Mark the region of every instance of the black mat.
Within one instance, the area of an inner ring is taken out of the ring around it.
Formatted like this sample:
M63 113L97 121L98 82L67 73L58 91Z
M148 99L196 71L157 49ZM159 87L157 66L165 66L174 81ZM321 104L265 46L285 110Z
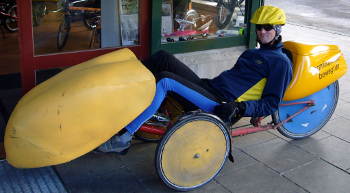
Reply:
M67 192L67 190L52 167L48 167L31 169L19 169L15 168L9 164L4 160L0 162L0 192L13 192L18 193L23 192L25 193L30 192L34 192L34 193L38 192L42 193L43 192L58 192L62 193Z

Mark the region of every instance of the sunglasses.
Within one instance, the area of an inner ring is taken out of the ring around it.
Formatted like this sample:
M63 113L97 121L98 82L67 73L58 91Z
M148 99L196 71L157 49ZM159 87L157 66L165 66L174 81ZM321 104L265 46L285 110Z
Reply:
M263 27L266 31L269 31L275 28L274 27L273 25L266 24L264 25L256 25L256 30L260 31L260 29L261 31Z

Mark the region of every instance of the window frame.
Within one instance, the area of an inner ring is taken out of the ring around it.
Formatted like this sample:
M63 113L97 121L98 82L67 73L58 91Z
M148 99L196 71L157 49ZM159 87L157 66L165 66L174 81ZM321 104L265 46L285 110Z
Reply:
M256 47L256 39L255 26L252 26L250 22L247 22L247 31L246 35L233 36L229 37L224 37L209 39L204 39L192 41L183 41L164 43L161 42L161 22L162 12L161 14L162 0L152 0L151 15L152 20L151 23L151 54L152 54L160 50L165 50L173 54L190 52L207 50L240 46L245 46L250 49ZM260 7L264 0L246 0L245 15L245 21L249 21L252 17L254 12Z
M36 78L36 71L41 70L64 67L71 66L84 62L88 60L104 54L124 48L129 48L136 56L142 60L149 56L150 38L150 20L151 0L140 0L140 25L139 23L141 33L140 44L132 46L122 46L116 47L77 51L71 52L60 52L52 54L38 55L34 55L34 49L32 15L32 0L16 0L17 6L18 25L19 29L18 32L20 52L22 86L23 94L26 93L37 85Z

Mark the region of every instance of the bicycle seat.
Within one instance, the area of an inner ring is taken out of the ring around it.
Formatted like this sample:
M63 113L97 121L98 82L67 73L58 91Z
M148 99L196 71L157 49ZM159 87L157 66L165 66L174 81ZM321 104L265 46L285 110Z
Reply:
M150 105L153 99L156 87L154 76L136 57L130 50L125 48L93 59L69 68L37 86L27 93L17 104L7 124L5 135L5 145L7 161L15 167L24 168L42 167L64 163L88 153L117 133L134 119Z

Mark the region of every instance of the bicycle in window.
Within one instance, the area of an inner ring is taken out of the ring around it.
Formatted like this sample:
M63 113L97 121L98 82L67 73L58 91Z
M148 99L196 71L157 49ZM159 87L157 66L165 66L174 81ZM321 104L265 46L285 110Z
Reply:
M64 7L63 11L64 11L63 19L59 27L57 39L57 45L59 49L63 49L64 45L65 46L68 39L71 28L72 23L78 21L83 21L86 27L91 30L97 27L99 20L100 22L101 8L86 7L84 6L87 1L82 0L74 1L65 0L64 3Z
M4 26L7 31L11 33L17 32L18 31L18 27L17 8L16 1L10 0L2 0L4 1L0 1L0 27L2 32L3 38L4 40L5 38L5 37L2 26Z

